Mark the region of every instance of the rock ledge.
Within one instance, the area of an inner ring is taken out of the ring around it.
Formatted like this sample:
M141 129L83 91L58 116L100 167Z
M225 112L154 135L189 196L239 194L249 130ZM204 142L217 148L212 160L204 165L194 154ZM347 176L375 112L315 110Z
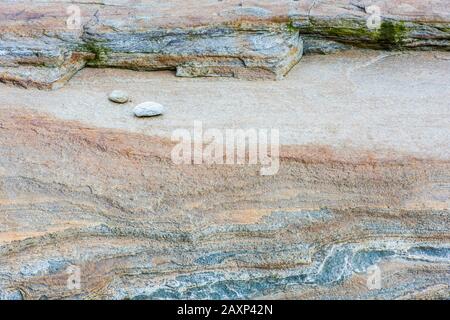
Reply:
M131 0L63 1L46 0L41 2L0 0L0 81L26 87L33 86L45 89L53 89L62 86L72 75L85 66L124 68L138 70L176 70L176 74L183 77L220 76L250 79L281 79L301 58L303 53L317 52L326 53L353 47L400 50L408 49L433 50L450 50L450 15L446 0L439 0L426 2L414 0L379 1L331 0L316 1L310 0L295 1L291 0L235 1L202 0L190 1L171 0L162 2ZM370 30L366 25L369 15L365 8L374 4L380 8L382 23L378 30ZM68 28L68 21L73 13L80 11L79 28Z

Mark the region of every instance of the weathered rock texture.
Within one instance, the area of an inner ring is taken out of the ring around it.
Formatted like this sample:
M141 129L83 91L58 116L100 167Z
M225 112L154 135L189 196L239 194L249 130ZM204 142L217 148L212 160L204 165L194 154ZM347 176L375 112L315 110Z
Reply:
M101 67L116 67L140 70L174 69L179 76L222 76L244 78L281 78L299 61L305 48L305 52L329 52L348 48L352 46L387 49L431 49L450 50L450 14L447 0L424 1L420 0L380 0L376 1L354 0L231 0L159 1L135 0L57 1L16 1L0 0L0 81L14 83L25 87L54 88L60 87L75 73L86 65ZM369 16L364 9L370 5L377 5L381 11L382 19L381 29L369 30L365 24ZM79 29L68 29L67 22L72 12L67 10L73 1L80 10L81 16Z
M282 82L251 82L220 79L177 79L166 73L136 73L125 70L85 69L65 87L55 92L0 86L0 299L105 298L159 299L176 298L349 298L448 299L450 274L450 158L448 144L450 125L449 85L450 57L448 53L421 53L349 52L342 55L310 56ZM190 128L195 118L211 128L272 127L280 129L282 146L280 172L273 176L259 176L259 166L201 165L174 165L169 157L174 143L167 138L175 128ZM132 118L132 106L118 106L108 101L105 94L120 86L139 102L152 98L168 106L165 116L146 120ZM377 264L381 271L381 290L369 290L366 285L368 267ZM69 265L81 268L81 289L71 289L67 285Z

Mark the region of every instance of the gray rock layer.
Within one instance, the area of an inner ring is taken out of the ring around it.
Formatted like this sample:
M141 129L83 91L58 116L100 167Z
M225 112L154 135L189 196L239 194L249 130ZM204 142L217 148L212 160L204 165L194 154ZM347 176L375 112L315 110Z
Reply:
M0 81L17 84L26 87L31 85L43 88L58 88L84 65L100 67L116 67L140 70L176 70L176 75L185 77L208 76L221 76L243 78L280 79L299 61L305 48L306 53L328 53L354 46L381 49L391 49L450 50L450 17L446 1L436 0L426 4L416 0L376 1L332 0L322 1L305 0L299 1L284 0L246 1L242 7L239 0L222 2L209 0L191 1L170 0L162 4L158 2L113 0L84 3L74 2L81 13L79 28L69 29L66 22L69 16L67 9L72 1L45 1L37 3L26 1L13 1L1 0L0 5L0 25L3 31L0 37ZM366 25L369 16L364 9L374 3L380 8L382 23L378 30L370 30Z

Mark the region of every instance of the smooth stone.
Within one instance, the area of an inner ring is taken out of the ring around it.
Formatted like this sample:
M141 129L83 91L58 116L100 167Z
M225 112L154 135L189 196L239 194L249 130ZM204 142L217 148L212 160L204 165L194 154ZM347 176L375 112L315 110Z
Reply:
M114 90L109 94L108 99L113 102L118 103L126 103L129 99L129 97L127 93L123 91L119 90Z
M161 104L154 102L145 102L136 106L133 111L136 117L150 117L160 115L164 112L164 108Z

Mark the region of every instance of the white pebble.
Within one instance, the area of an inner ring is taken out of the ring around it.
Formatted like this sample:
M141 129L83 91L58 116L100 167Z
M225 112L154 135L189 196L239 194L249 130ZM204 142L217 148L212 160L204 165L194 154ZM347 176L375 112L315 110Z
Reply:
M127 93L123 91L119 90L114 90L109 94L108 99L116 103L126 103L129 99L129 97Z
M164 108L161 104L154 102L145 102L136 106L133 111L136 117L150 117L160 115L164 112Z

